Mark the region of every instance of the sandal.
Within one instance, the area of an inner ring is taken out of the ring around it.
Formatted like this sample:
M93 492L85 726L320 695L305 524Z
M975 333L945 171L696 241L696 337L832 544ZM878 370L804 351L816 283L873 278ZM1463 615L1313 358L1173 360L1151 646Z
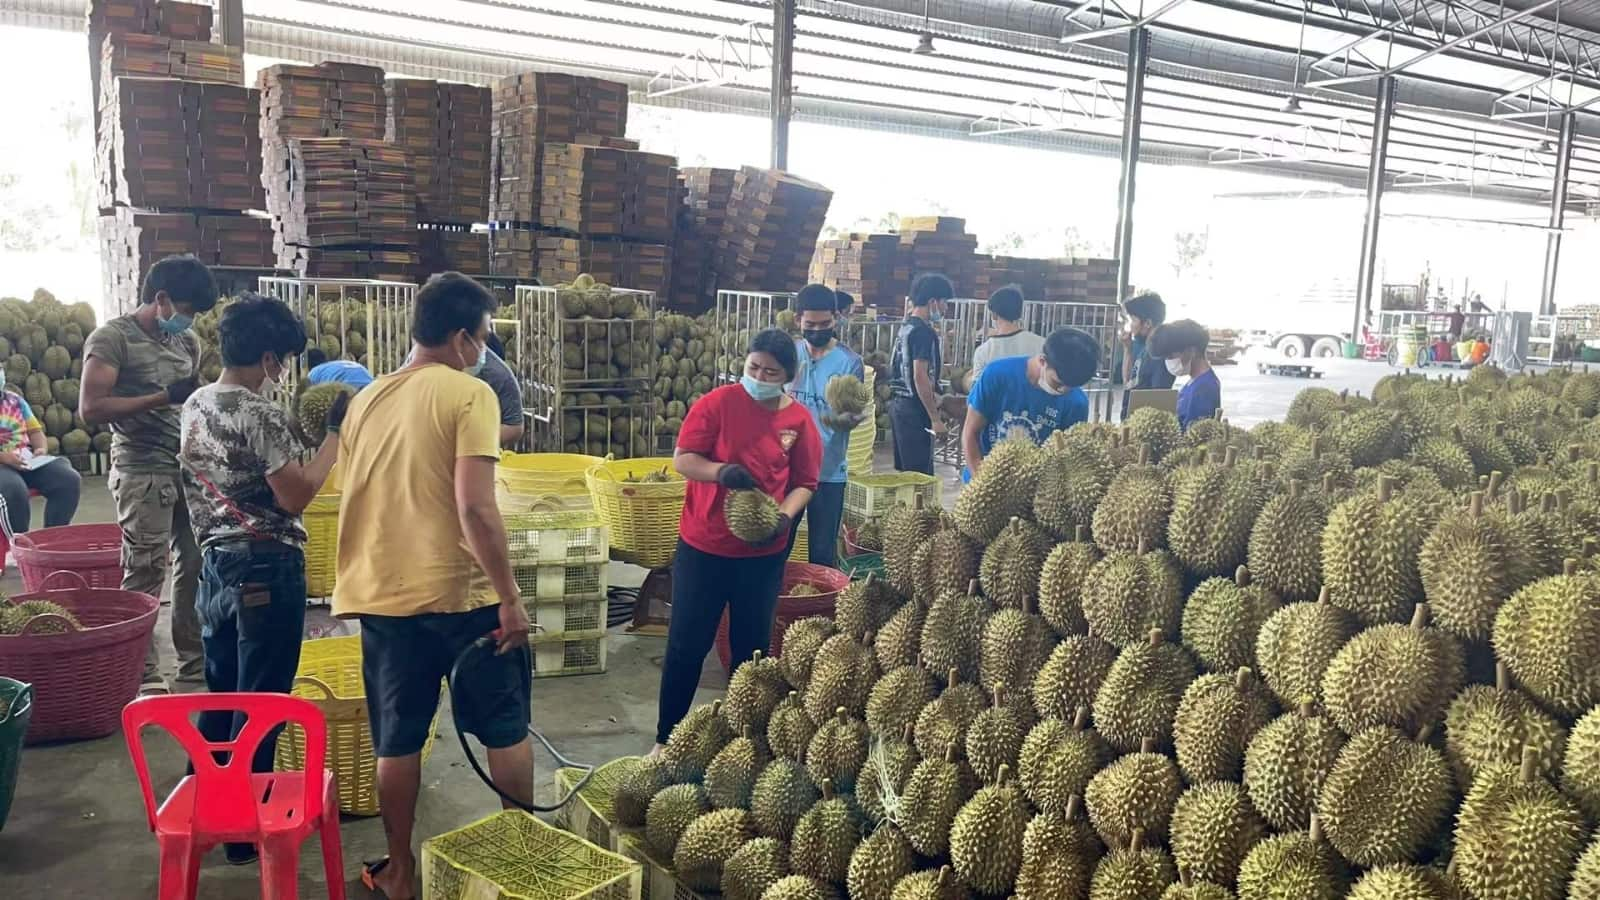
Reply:
M390 862L389 857L384 857L379 859L363 863L361 875L362 884L366 887L369 892L377 893L381 890L376 885L375 876L382 872Z

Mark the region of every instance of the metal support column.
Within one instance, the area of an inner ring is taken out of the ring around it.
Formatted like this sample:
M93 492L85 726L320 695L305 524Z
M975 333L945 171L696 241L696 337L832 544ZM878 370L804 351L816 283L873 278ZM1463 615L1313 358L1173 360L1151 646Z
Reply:
M1558 157L1552 185L1552 193L1545 263L1539 311L1541 315L1554 315L1557 310L1555 294L1564 221L1577 114L1568 111L1561 118L1557 151Z
M244 25L243 0L217 0L217 11L218 33L221 43L226 46L244 48Z
M789 124L792 112L792 89L794 34L796 14L794 0L773 0L774 29L772 49L771 118L771 168L786 169L788 165Z
M1149 55L1150 39L1145 26L1130 30L1123 115L1123 127L1116 241L1116 255L1119 262L1117 288L1118 302L1128 299L1130 276L1130 264L1133 239L1133 218L1136 190L1136 173L1140 151L1144 87Z
M1387 153L1396 94L1396 78L1391 75L1380 79L1378 83L1366 189L1366 209L1356 292L1356 301L1350 340L1358 341L1368 313L1371 309L1376 283L1378 239L1381 216L1381 204L1386 174Z

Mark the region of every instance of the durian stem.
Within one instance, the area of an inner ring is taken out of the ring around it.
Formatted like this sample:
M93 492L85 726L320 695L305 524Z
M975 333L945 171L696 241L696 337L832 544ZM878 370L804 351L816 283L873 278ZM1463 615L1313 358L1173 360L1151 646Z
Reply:
M1192 873L1187 865L1179 866L1179 878L1181 886L1187 890L1193 887Z
M947 690L955 688L959 682L959 669L955 667L950 667L947 673Z
M1434 725L1430 723L1422 726L1418 731L1414 739L1417 744L1426 744L1432 737L1434 730Z
M1140 742L1140 753L1149 754L1154 753L1155 749L1155 739L1151 737L1143 737Z
M1530 745L1525 745L1522 750L1521 763L1519 774L1520 781L1524 783L1532 782L1537 777L1538 752L1536 748Z
M832 780L826 778L821 780L819 787L824 801L829 801L834 799L834 792Z
M1251 575L1250 571L1246 565L1241 564L1236 568L1235 577L1236 585L1242 588L1250 586L1251 580Z
M1237 669L1234 685L1236 691L1243 692L1248 689L1250 683L1251 673L1251 669L1246 666L1242 666Z
M1483 492L1472 492L1469 502L1469 508L1470 514L1473 519L1477 519L1481 518L1483 512L1484 496Z
M1540 508L1542 512L1547 514L1556 510L1557 504L1557 498L1553 495L1546 493L1541 499Z
M1331 495L1334 488L1334 476L1332 472L1326 472L1322 477L1321 487L1324 495Z
M1395 479L1389 476L1381 476L1379 483L1379 487L1378 498L1381 503L1385 503L1389 502L1392 496L1396 485Z
M1428 604L1424 601L1415 605L1413 616L1410 621L1410 627L1414 629L1420 629L1426 626L1429 612Z
M1297 710L1299 716L1303 719L1308 719L1313 717L1315 713L1314 704L1310 698L1303 698L1298 705Z
M1153 648L1160 646L1163 641L1163 634L1161 629L1151 629L1149 635L1149 646Z
M1289 496L1293 499L1298 499L1303 491L1304 485L1302 481L1298 479L1291 479L1289 485Z
M1137 828L1132 831L1129 843L1129 852L1135 854L1139 853L1143 847L1145 836L1145 832L1143 828Z
M1504 474L1496 469L1489 474L1489 479L1487 488L1487 492L1490 497L1496 496L1503 485Z
M1567 446L1568 463L1575 463L1582 457L1582 446L1578 444L1571 444Z
M1320 817L1317 813L1312 813L1310 817L1309 828L1310 841L1314 844L1320 843L1322 839L1322 825Z
M1074 536L1075 543L1082 543L1086 542L1087 536L1087 531L1086 526L1082 524L1075 525Z
M1497 661L1495 667L1495 686L1497 691L1504 692L1510 689L1510 679L1508 667L1503 661Z
M1075 711L1074 717L1072 723L1073 729L1077 731L1083 731L1087 726L1090 711L1088 706L1078 706Z
M1570 577L1576 573L1578 564L1578 560L1572 558L1568 558L1563 560L1563 568L1562 575Z
M1322 604L1326 604L1330 602L1331 594L1331 590L1329 586L1323 585L1319 590L1318 598L1316 602Z
M1064 816L1064 820L1070 822L1075 818L1080 806L1080 797L1077 793L1069 796Z
M994 689L992 698L994 707L999 708L1004 706L1006 694L1006 689L1004 683L997 683Z

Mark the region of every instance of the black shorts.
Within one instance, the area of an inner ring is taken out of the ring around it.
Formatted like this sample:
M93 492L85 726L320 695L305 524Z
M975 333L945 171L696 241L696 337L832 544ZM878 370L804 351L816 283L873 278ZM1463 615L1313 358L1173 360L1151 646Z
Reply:
M474 641L499 627L497 607L491 606L463 613L438 613L404 617L360 615L365 688L375 756L399 757L421 752L439 704L440 681L448 676L457 656ZM527 647L496 656L492 648L471 651L460 667L458 684L453 685L452 704L464 730L490 749L509 748L527 738L531 714L531 661Z

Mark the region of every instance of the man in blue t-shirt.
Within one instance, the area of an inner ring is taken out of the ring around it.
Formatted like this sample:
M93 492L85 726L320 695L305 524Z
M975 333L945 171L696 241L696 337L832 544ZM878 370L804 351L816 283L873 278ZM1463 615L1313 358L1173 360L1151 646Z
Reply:
M354 361L340 359L330 361L325 353L320 349L312 348L305 353L305 363L308 367L306 378L307 384L312 386L328 383L340 383L349 385L353 390L358 392L372 383L374 377L366 367Z
M847 476L847 452L851 429L865 420L863 415L838 416L826 402L826 387L833 378L846 375L865 381L862 358L837 340L835 330L839 302L836 292L822 285L810 284L796 295L797 318L803 337L796 343L800 365L788 393L811 412L824 446L818 484L806 511L809 563L835 567Z
M1187 375L1190 379L1180 391L1177 404L1177 413L1181 429L1186 431L1193 422L1215 416L1221 408L1221 382L1207 359L1209 332L1193 320L1184 319L1163 325L1152 334L1148 343L1151 356L1165 360L1166 369L1175 376Z
M1019 430L1033 443L1042 443L1051 433L1088 419L1088 399L1081 387L1093 377L1098 365L1098 345L1088 333L1069 327L1060 327L1046 337L1043 349L1038 355L997 360L986 366L970 393L962 437L967 470L962 473L965 480L977 473L994 445Z

